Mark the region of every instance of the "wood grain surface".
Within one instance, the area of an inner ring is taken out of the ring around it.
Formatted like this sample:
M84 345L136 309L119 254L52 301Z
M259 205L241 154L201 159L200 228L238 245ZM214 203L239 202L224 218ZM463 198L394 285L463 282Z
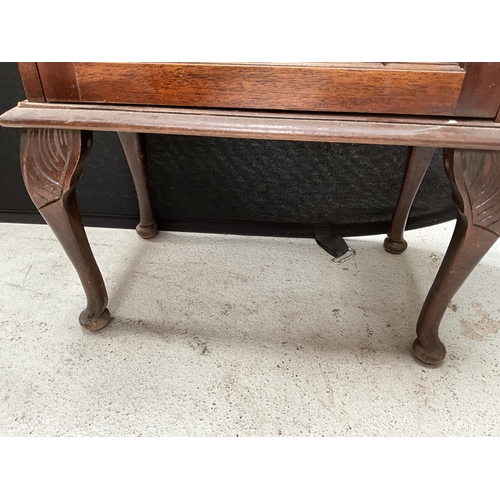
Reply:
M466 72L456 64L438 64L354 63L343 67L332 63L312 64L234 64L128 63L40 63L40 73L47 101L155 105L245 109L267 109L313 111L431 115L453 115L457 105Z

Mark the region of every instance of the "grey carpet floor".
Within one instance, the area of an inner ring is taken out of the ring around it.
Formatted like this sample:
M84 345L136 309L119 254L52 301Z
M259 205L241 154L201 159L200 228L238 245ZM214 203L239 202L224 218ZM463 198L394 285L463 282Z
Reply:
M0 436L496 436L500 435L500 245L495 245L453 300L440 329L449 354L441 368L429 368L415 361L410 351L419 310L453 232L453 222L406 233L410 248L401 257L388 254L382 249L383 235L348 239L357 252L356 258L338 266L313 240L161 232L153 241L143 241L131 230L91 228L87 232L108 288L113 321L99 333L91 334L78 327L78 315L86 302L77 276L48 227L40 225L0 224Z

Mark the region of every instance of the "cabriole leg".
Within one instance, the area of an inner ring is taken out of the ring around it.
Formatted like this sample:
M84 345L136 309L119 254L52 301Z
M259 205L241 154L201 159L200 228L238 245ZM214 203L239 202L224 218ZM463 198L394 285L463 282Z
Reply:
M144 136L141 134L133 133L119 132L118 135L128 162L138 197L140 216L140 222L136 228L137 233L143 238L148 239L153 237L158 233L158 229L154 219L152 211L148 186L146 156L145 151Z
M397 204L391 223L388 235L384 242L384 247L388 253L399 254L405 251L407 247L407 243L404 239L404 232L410 210L416 195L435 151L435 148L423 147L409 147L408 156L406 168L400 193Z
M450 244L434 282L427 296L417 324L417 338L413 345L413 352L423 363L436 364L443 360L446 354L446 350L438 335L439 325L451 299L474 268L495 242L500 234L500 151L489 151L449 149L445 151L445 167L452 186L454 200L460 210L456 227Z
M92 143L92 132L60 129L29 129L23 131L21 137L21 166L24 182L32 200L60 242L75 268L79 276L87 298L87 307L81 314L79 319L81 326L90 331L96 331L102 328L109 322L110 314L107 308L108 297L102 277L89 245L78 207L75 191L75 185L83 170L83 163L90 150Z

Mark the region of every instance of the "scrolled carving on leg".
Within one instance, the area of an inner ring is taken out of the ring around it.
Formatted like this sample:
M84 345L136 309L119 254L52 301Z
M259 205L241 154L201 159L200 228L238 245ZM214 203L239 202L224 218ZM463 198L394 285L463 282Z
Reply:
M79 211L75 191L76 183L83 170L83 163L90 150L92 143L92 132L61 129L27 129L21 133L21 168L25 185L32 200L57 237L74 266L79 276L87 298L87 306L80 316L80 324L89 331L96 331L102 328L109 322L110 314L106 307L108 299L104 283L88 242Z
M450 149L445 151L445 168L452 187L453 198L459 209L457 224L450 244L434 282L427 296L417 324L417 337L413 346L413 352L423 363L434 364L442 362L447 352L438 335L439 325L450 301L468 276L500 236L500 151L487 151Z
M402 185L397 204L391 223L388 235L384 242L384 247L388 253L399 254L405 251L407 247L407 243L404 237L404 232L410 210L416 195L427 170L436 148L422 147L409 147L407 163Z
M118 135L128 163L132 175L138 198L140 217L140 222L136 228L138 235L145 239L149 239L153 237L159 232L153 216L148 185L147 170L147 166L144 137L142 134L122 132L119 132Z

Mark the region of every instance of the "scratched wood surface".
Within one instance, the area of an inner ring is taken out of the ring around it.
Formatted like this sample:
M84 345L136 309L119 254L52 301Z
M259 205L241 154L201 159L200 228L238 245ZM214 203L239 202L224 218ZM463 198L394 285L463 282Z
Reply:
M500 149L500 125L490 120L451 120L436 118L414 118L344 115L317 115L313 113L253 113L249 111L206 111L157 108L126 108L91 105L49 104L23 102L20 106L9 111L0 117L0 125L23 128L66 128L80 130L90 130L190 135L199 136L335 142L373 144L472 148L479 149Z

